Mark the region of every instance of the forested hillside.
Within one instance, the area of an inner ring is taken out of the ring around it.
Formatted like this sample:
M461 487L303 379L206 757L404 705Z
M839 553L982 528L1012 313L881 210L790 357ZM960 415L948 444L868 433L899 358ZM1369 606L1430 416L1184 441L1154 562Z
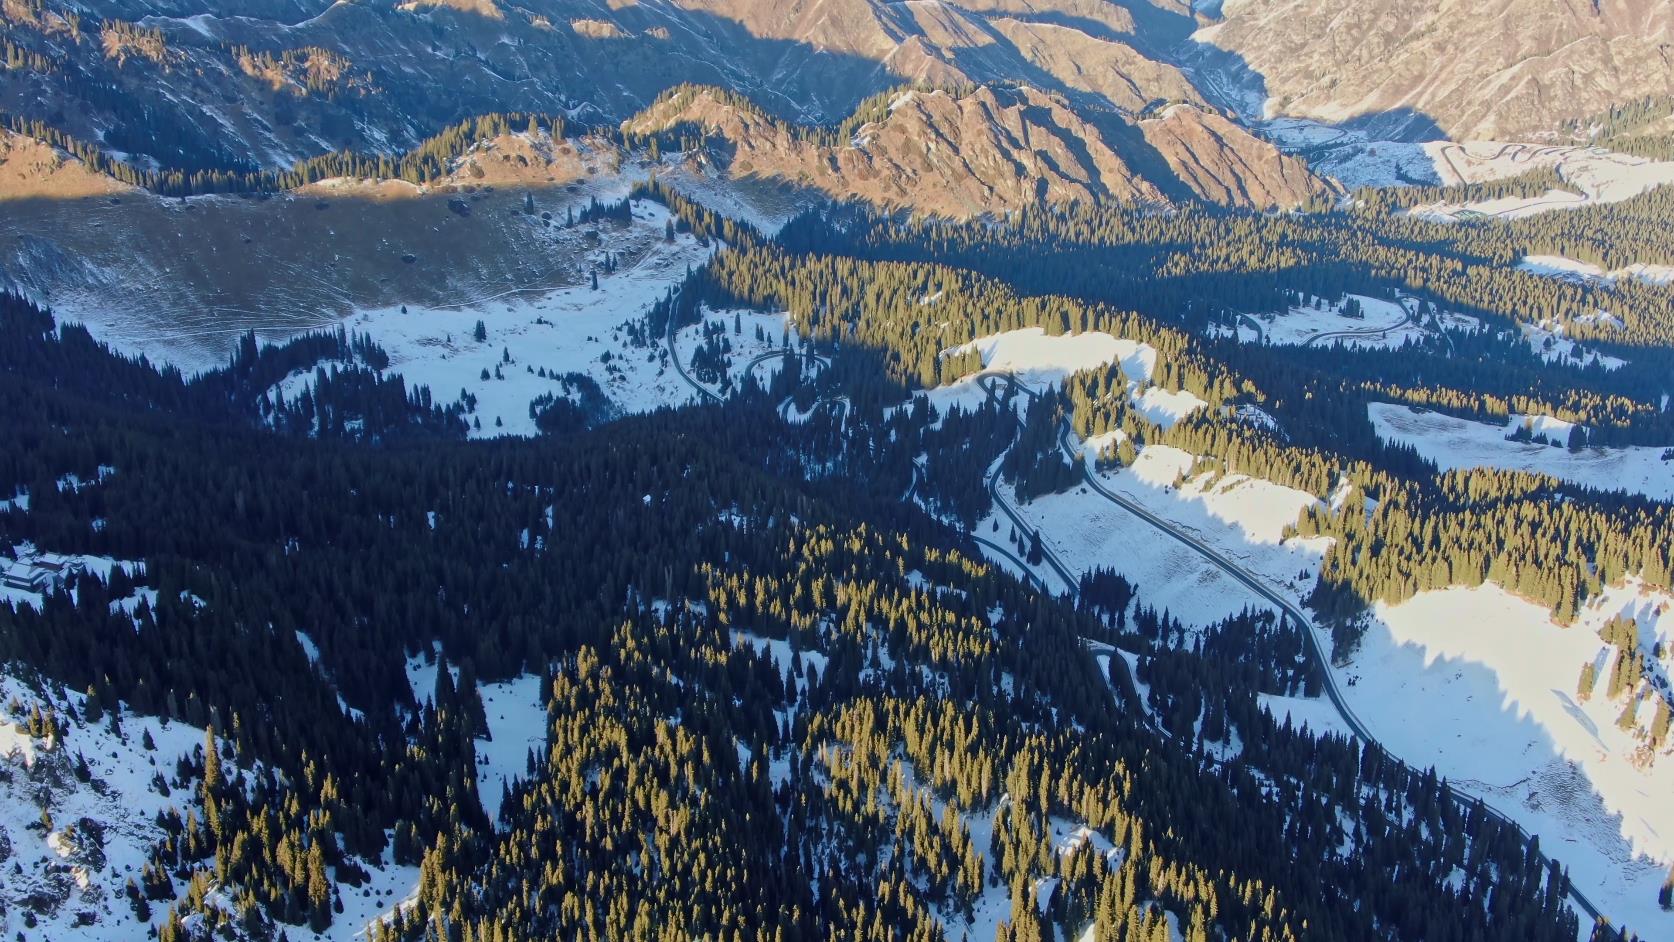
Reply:
M1674 209L1668 9L1649 0L1420 2L1405 20L1389 3L1030 0L588 3L577 0L3 0L0 19L0 932L8 942L518 942L532 939L916 942L1636 942L1674 936Z
M150 920L164 939L196 938L218 925L253 938L327 927L365 869L417 864L417 894L372 929L375 938L611 938L723 933L742 937L942 938L992 930L1007 938L1156 937L1174 924L1190 938L1574 938L1560 871L1539 866L1521 835L1450 800L1445 785L1363 746L1302 733L1257 710L1255 695L1305 693L1309 671L1241 667L1240 640L1294 632L1256 613L1223 625L1200 651L1174 651L1147 668L1145 699L1119 658L1105 677L1082 645L1089 637L1147 651L1174 630L1146 608L1110 603L1113 586L1087 591L1080 606L1039 594L975 553L967 539L877 489L858 441L820 420L787 426L759 391L725 404L647 415L562 439L423 445L280 437L248 414L204 412L215 378L187 382L110 354L23 304L8 302L6 328L39 353L9 362L1 380L8 479L27 483L28 504L0 514L7 540L138 563L105 579L86 572L38 603L0 607L0 644L19 677L45 676L27 736L61 750L124 718L156 716L207 728L205 748L157 781L175 795L130 907L100 930L119 935ZM547 736L489 820L473 769L487 728L478 690L526 672L541 677ZM449 666L416 703L401 662L433 645ZM57 487L70 475L96 486Z

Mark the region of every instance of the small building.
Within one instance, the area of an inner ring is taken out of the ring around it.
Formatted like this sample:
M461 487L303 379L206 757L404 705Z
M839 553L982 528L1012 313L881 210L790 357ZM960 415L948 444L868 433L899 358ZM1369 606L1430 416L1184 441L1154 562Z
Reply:
M0 575L0 584L13 589L35 592L44 592L53 582L51 574L28 563L18 561L8 564Z
M33 592L44 592L61 587L73 575L81 573L84 568L80 560L54 553L42 553L34 556L22 558L5 565L0 574L0 583L9 588Z

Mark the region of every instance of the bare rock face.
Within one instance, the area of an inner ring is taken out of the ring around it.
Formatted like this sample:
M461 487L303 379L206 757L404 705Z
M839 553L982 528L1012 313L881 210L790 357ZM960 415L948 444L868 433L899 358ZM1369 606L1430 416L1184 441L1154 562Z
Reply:
M908 91L895 98L882 118L858 126L851 140L839 141L797 129L710 89L673 96L625 125L637 135L680 126L697 126L724 139L731 149L730 174L765 177L816 189L833 196L960 217L1073 201L1163 204L1187 193L1230 205L1266 207L1294 205L1329 190L1298 161L1283 155L1224 118L1191 106L1178 106L1162 118L1141 123L1139 132L1109 113L1096 123L1080 116L1062 98L1031 88L984 87L962 94L939 91Z
M1201 33L1198 38L1243 60L1251 88L1268 96L1269 111L1333 122L1369 121L1380 131L1418 136L1439 131L1458 139L1521 139L1643 96L1674 94L1674 5L1662 0L1373 0L1349 4L1299 0L1227 0L1222 21Z
M1188 78L1176 66L1148 57L1132 45L1054 23L1002 17L993 21L993 27L1031 63L1067 88L1090 94L1127 113L1136 114L1153 107L1180 102L1203 104L1204 100Z
M1303 160L1284 154L1271 144L1250 135L1243 128L1219 114L1182 104L1168 109L1160 117L1140 122L1146 141L1160 152L1174 172L1200 198L1225 205L1264 207L1288 207L1340 193L1336 185L1312 174Z

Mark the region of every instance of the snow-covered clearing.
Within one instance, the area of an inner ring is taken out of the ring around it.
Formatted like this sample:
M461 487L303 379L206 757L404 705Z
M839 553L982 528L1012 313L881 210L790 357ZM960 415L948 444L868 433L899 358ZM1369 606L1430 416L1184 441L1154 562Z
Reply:
M719 329L730 350L727 356L729 385L726 391L742 386L748 372L765 388L784 365L782 356L768 356L802 349L803 341L787 313L764 313L747 310L712 310L704 308L702 323L679 330L676 339L676 348L689 372L693 353L703 342L703 331ZM716 383L703 384L720 394L725 392ZM815 368L804 363L805 375ZM751 364L758 359L762 360L752 368ZM704 381L695 375L694 380Z
M1436 169L1445 185L1486 182L1514 176L1542 167L1553 167L1573 190L1551 190L1539 196L1512 196L1462 203L1437 203L1412 209L1413 214L1442 221L1487 216L1506 219L1523 217L1547 211L1623 201L1657 186L1674 183L1674 163L1612 152L1602 148L1493 142L1442 142L1423 145L1435 161Z
M0 884L0 935L71 941L143 938L151 929L138 923L123 890L130 878L138 882L150 848L164 836L156 815L171 807L183 812L197 804L194 790L175 787L176 760L205 745L204 728L121 711L119 734L111 731L112 704L106 704L100 722L87 722L85 696L48 685L42 692L8 674L0 673L0 764L10 775L0 778L0 842L9 842L8 876ZM418 868L392 865L387 860L367 862L370 881L359 888L340 886L344 910L320 939L349 941L364 929L365 924L416 888ZM34 705L54 708L63 719L74 713L61 740L38 739L29 737L22 723ZM149 926L156 927L167 917L167 902L151 903ZM53 831L42 831L40 797L49 795ZM73 775L76 757L86 760L90 778L83 784ZM14 699L24 707L22 715L12 715L6 708ZM169 782L168 795L155 788L154 775ZM26 912L35 913L36 928L25 928ZM140 745L148 734L155 748ZM177 880L176 891L184 893L187 885Z
M748 646L758 653L765 651L769 653L778 669L782 671L796 666L799 658L804 668L811 664L819 675L823 677L829 660L828 656L819 651L810 649L794 649L788 641L768 638L740 629L732 629L732 637L735 644ZM798 677L802 677L802 672L798 670Z
M72 723L61 741L30 739L22 725L30 704L72 706L82 718L86 698L74 693L41 697L11 676L0 674L0 764L11 773L0 782L0 835L12 850L0 894L7 904L0 916L0 930L6 938L25 935L25 898L37 894L50 905L33 907L41 925L26 934L59 940L105 940L148 931L138 925L123 891L130 876L137 881L151 845L164 834L154 821L159 811L180 806L190 796L164 796L152 786L153 775L174 778L175 760L204 745L205 730L177 721L164 725L158 719L122 714L122 737L110 733L108 714L101 724ZM87 784L78 783L71 773L76 754L85 758L92 776ZM39 797L48 794L54 830L41 831ZM85 818L103 827L103 846L79 823ZM3 710L14 698L27 706L20 717ZM166 905L152 905L152 926L166 916ZM149 732L156 748L143 750L139 742Z
M1328 734L1352 738L1354 734L1344 721L1331 701L1323 696L1314 698L1257 694L1258 704L1281 723L1288 718L1294 728L1305 727L1317 736Z
M1150 444L1130 468L1100 474L1100 483L1211 546L1235 563L1256 573L1278 592L1299 599L1309 588L1327 543L1323 538L1283 540L1283 527L1296 522L1304 508L1318 501L1309 494L1241 474L1190 473L1196 459L1175 447ZM1166 611L1189 626L1204 626L1251 608L1266 609L1272 605L1197 553L1082 485L1064 493L1045 496L1021 506L1004 494L1027 522L1041 530L1043 542L1072 570L1112 569L1136 584L1142 604Z
M1286 311L1253 315L1261 325L1260 333L1242 317L1237 328L1237 339L1281 345L1342 345L1372 348L1396 348L1411 340L1421 339L1427 333L1413 322L1408 307L1400 302L1360 295L1348 295L1339 300L1310 299L1308 303L1289 307ZM1449 316L1445 322L1454 327L1475 327L1474 319L1456 320L1457 316ZM1356 318L1348 314L1350 300L1358 304L1364 315Z
M532 400L544 394L565 395L559 375L574 372L591 376L619 411L632 412L689 401L695 394L666 361L660 337L649 346L633 346L623 326L642 315L715 250L682 233L671 244L657 239L643 257L599 278L597 291L588 282L535 296L514 293L447 308L399 307L360 311L344 323L352 333L367 333L390 354L389 372L403 374L409 386L427 385L438 402L453 402L463 390L477 397L475 436L532 435L538 431L528 409ZM634 225L661 232L669 214L660 204L640 200L634 211ZM677 336L677 347L687 359L697 343L695 327ZM487 339L477 342L473 332L481 319Z
M1167 390L1151 385L1133 399L1134 405L1145 418L1167 429L1195 411L1204 407L1208 404L1195 394L1187 390Z
M1607 370L1613 370L1627 364L1627 360L1605 354L1565 337L1563 325L1549 322L1538 324L1519 323L1518 327L1524 340L1533 352L1548 364L1583 366L1596 364ZM1594 315L1585 316L1595 320L1605 318L1619 327L1621 322L1610 315L1601 312Z
M532 748L538 757L544 756L546 739L545 698L540 676L525 674L508 681L477 684L489 730L489 737L476 739L478 793L484 811L491 821L497 821L505 787L514 780L527 777L527 755ZM405 669L415 700L421 704L434 699L440 661L422 656L407 659ZM459 672L457 666L449 665L450 675L457 681Z
M1634 278L1652 284L1674 284L1674 266L1657 264L1637 263L1610 271L1605 270L1597 265L1560 255L1526 255L1516 264L1517 268L1537 274L1580 281L1613 281L1623 278Z
M1407 185L1438 185L1443 181L1433 158L1425 144L1376 140L1357 130L1333 126L1305 118L1273 117L1255 124L1257 131L1287 152L1303 156L1315 172L1335 178L1350 189L1362 187L1391 187ZM1269 108L1278 103L1269 101Z
M1186 390L1167 390L1150 384L1156 368L1157 350L1148 344L1114 336L1103 332L1051 335L1037 326L982 337L944 352L944 356L978 351L985 369L1010 373L1022 384L1038 392L1050 385L1061 385L1066 378L1077 372L1118 364L1128 382L1132 402L1151 422L1168 427L1206 404L1200 397ZM927 393L939 409L956 402L967 408L979 403L984 393L974 381L967 377Z
M964 411L969 412L981 407L987 398L987 393L975 376L968 376L947 384L917 393L916 396L924 398L936 409L938 415L945 415L950 408L956 407Z
M1024 383L1035 386L1060 382L1070 374L1119 362L1125 375L1134 382L1148 382L1153 374L1158 352L1149 345L1101 332L1049 335L1041 327L1030 327L982 337L948 351L947 354L959 354L973 349L979 351L985 368L1012 372Z
M1655 894L1674 857L1674 762L1667 749L1647 766L1639 739L1616 724L1626 700L1606 698L1610 649L1596 633L1608 619L1624 613L1639 621L1642 645L1674 642L1674 598L1633 583L1606 591L1586 606L1578 623L1565 629L1551 622L1546 611L1493 585L1426 592L1397 606L1378 605L1359 649L1338 675L1341 692L1370 732L1412 766L1429 766L1542 837L1542 848L1566 864L1577 886L1613 918L1647 939L1671 937L1674 917L1658 908ZM1582 664L1591 661L1604 665L1592 696L1583 703L1576 689ZM1640 723L1648 726L1653 697L1646 697L1637 710Z
M482 684L479 689L491 737L486 740L479 738L475 744L478 766L478 791L483 809L491 821L498 821L504 789L515 779L527 778L527 756L532 749L539 760L545 762L546 714L541 676L525 674L510 681Z
M1660 500L1674 500L1674 461L1660 460L1665 448L1652 447L1586 448L1574 453L1567 448L1568 424L1546 417L1532 417L1532 432L1556 442L1556 446L1506 440L1506 436L1521 427L1525 417L1515 415L1502 427L1395 404L1373 403L1367 409L1379 438L1409 444L1444 470L1484 467L1545 473L1579 485L1605 490L1625 490Z

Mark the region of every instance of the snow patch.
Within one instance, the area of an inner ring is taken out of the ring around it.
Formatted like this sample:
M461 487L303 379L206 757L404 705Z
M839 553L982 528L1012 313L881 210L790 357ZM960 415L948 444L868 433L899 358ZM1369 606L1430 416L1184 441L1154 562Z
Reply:
M1674 917L1656 907L1656 891L1674 856L1674 761L1666 752L1648 765L1634 759L1642 743L1615 723L1625 701L1605 698L1607 669L1586 703L1577 696L1577 680L1583 663L1601 657L1607 648L1596 631L1618 613L1637 618L1645 641L1674 639L1674 598L1634 582L1606 591L1585 607L1577 624L1564 628L1552 623L1546 610L1492 585L1426 592L1398 605L1380 604L1339 688L1370 732L1415 768L1432 765L1466 792L1480 796L1542 838L1543 848L1568 865L1573 881L1618 922L1631 926L1644 938L1663 938L1674 932Z
M1602 490L1624 490L1658 500L1674 500L1674 461L1662 461L1663 447L1586 448L1576 452L1566 448L1569 424L1547 417L1531 417L1531 429L1557 442L1557 446L1506 440L1526 419L1515 415L1502 427L1390 403L1373 403L1368 406L1369 417L1380 439L1408 444L1443 470L1483 467L1544 473L1572 483Z

